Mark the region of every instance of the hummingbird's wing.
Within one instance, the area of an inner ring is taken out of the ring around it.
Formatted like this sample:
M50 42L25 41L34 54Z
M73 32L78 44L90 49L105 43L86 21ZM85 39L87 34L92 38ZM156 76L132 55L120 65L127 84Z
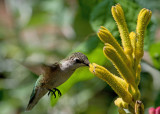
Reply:
M25 63L23 63L21 64L30 70L30 71L37 75L39 75L52 71L56 70L59 66L59 63L57 62L51 65L42 64L38 65L33 65Z
M37 70L36 68L36 73L33 69L33 67L29 67L29 68L32 72L38 74L36 75L40 75L36 82L31 95L28 105L26 109L27 111L32 109L38 102L48 91L46 88L42 87L43 86L43 82L48 78L49 74L50 73L58 68L59 68L59 64L57 63L53 63L55 64L49 65L41 64L38 68L40 67L40 70ZM38 71L40 72L37 72Z
M59 63L57 62L55 63L50 65L42 64L41 67L42 71L43 69L43 73L48 73L52 72L58 68L59 68Z
M34 65L23 63L23 67L24 66L27 68L33 73L37 75L38 75L42 74L43 70L42 71L41 65Z

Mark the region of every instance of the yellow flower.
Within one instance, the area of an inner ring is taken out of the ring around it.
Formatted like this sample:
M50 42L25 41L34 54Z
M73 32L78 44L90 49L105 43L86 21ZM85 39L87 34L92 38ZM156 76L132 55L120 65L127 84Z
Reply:
M89 70L95 75L101 79L107 82L116 93L118 94L119 98L116 99L114 103L119 108L118 110L120 114L125 114L124 108L127 108L130 112L140 114L144 113L144 108L143 104L139 101L140 97L140 93L138 87L140 80L140 74L141 70L140 61L143 55L143 50L144 32L150 20L152 12L150 10L146 9L145 8L141 10L138 16L136 32L131 32L130 35L125 20L125 19L123 10L119 3L117 5L112 7L111 11L112 11L113 18L114 18L117 24L120 33L123 49L110 32L105 27L101 26L101 28L97 34L102 42L104 43L103 53L114 65L121 77L116 76L103 67L94 63L89 65L90 66Z
M117 107L118 105L118 107L127 109L128 107L128 103L124 102L122 98L117 98L114 102Z
M140 60L143 56L144 50L143 52L144 42L144 38L145 30L151 18L152 12L150 10L143 8L140 12L138 16L137 23L136 33L137 37L136 48L137 48L136 50L136 54L135 54L137 61L136 60L136 65L138 65L140 61Z
M130 70L127 66L123 61L117 52L112 45L108 44L105 46L104 46L103 50L106 57L110 59L115 66L118 71L125 81L133 85L134 86L135 85L135 81L134 76Z
M97 33L101 41L105 43L106 44L107 43L111 45L116 49L117 53L119 53L119 54L123 60L126 64L126 65L130 65L128 64L130 63L124 52L122 48L113 36L109 31L109 29L108 31L105 27L101 26L101 30L100 28L98 33Z
M112 6L112 10L111 8L112 14L117 24L120 34L122 42L122 43L124 50L124 51L127 55L130 60L132 58L132 54L133 48L132 50L131 42L129 38L129 34L127 26L125 19L123 10L120 5L120 4L115 5L117 6Z
M126 88L123 88L128 85L122 80L124 79L119 78L111 73L106 69L105 68L94 63L92 64L90 64L90 66L89 70L95 75L108 83L112 88L125 102L130 103L132 100L131 95L127 90L126 92ZM123 85L121 84L122 82L123 84Z

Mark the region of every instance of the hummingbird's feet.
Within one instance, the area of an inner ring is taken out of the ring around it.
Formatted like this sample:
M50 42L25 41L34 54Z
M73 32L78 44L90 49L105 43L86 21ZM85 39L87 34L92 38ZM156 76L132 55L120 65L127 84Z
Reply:
M49 90L48 95L49 96L51 92L53 96L54 95L56 99L56 96L55 91L54 91L50 89L47 90Z
M48 96L49 96L51 92L53 96L54 95L56 99L56 94L55 93L57 90L59 97L62 95L60 91L61 90L56 89L58 88L54 88L53 87L54 91L50 89L48 89L49 91Z
M57 90L59 97L62 96L62 95L59 89L55 88L54 87L55 93Z

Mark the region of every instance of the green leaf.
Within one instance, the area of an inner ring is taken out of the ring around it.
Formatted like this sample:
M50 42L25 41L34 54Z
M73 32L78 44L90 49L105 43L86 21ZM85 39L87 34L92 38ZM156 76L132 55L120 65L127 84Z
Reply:
M152 44L149 49L149 52L153 62L154 66L158 69L160 69L160 42L158 42L153 44Z
M151 74L149 73L151 72L143 72L142 70L141 75L141 81L139 86L141 95L141 98L146 107L148 107L145 105L151 105L151 102L152 104L155 98L153 97L151 98L150 96L154 96L155 95L154 91L155 92L153 88L153 78Z
M92 10L98 3L102 1L103 0L78 0L80 8L82 12L83 17L87 19L91 18L89 17Z
M89 22L90 14L92 10L101 0L78 0L79 8L75 16L74 22L73 24L74 30L76 34L76 41L77 39L79 40L83 40L88 34L93 33L92 27L91 26Z
M100 26L104 26L108 28L108 29L111 28L113 30L116 26L113 19L112 20L111 11L111 6L115 4L114 3L112 0L103 0L103 1L96 5L92 11L91 13L90 20L91 25L94 31L98 31L98 30Z
M83 51L83 53L87 53L85 54L89 53L95 49L98 45L100 41L98 37L96 35L92 35L90 36L89 36L88 40L84 41L81 45L77 47L74 51L75 52L79 51Z
M160 2L159 0L152 0L154 1L148 0L135 0L137 4L138 4L143 7L150 9L153 11L154 10L160 10L160 4L159 6Z
M73 27L77 37L76 36L76 41L79 40L84 40L84 39L88 34L93 33L92 27L91 26L88 20L88 19L85 18L85 16L83 16L82 10L79 10L76 15L73 23Z
M156 107L160 106L160 91L159 91L155 101L155 107Z

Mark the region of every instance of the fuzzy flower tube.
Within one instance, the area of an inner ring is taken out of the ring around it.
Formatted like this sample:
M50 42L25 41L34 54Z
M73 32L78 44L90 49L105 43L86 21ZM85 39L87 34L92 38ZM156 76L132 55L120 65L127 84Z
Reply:
M116 40L109 30L102 26L97 34L100 39L104 44L103 52L106 57L107 58L111 61L121 76L119 77L113 74L105 68L102 66L98 65L94 63L90 64L90 66L89 70L95 75L110 85L112 89L116 92L119 97L115 100L115 104L118 108L119 114L126 114L125 110L123 109L128 109L129 112L133 114L144 114L144 106L142 102L140 100L140 93L138 87L140 80L140 75L141 69L140 62L144 52L143 50L144 42L144 38L145 30L151 18L152 13L150 10L143 8L140 12L138 16L137 23L136 31L135 32L131 32L129 33L125 19L123 10L120 4L118 4L114 6L113 5L111 10L113 17L117 24L119 31L122 43L122 48L120 45Z

